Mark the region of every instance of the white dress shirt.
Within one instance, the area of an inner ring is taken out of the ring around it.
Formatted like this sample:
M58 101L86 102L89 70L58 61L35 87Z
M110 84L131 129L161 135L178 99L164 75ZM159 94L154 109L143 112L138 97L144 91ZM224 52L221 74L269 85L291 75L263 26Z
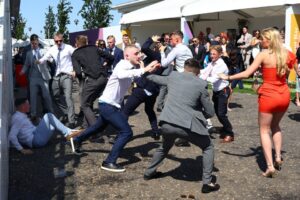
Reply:
M138 77L144 74L144 69L134 69L134 65L133 65L127 60L121 60L116 66L111 76L110 77L101 97L99 99L100 104L101 102L109 104L115 106L119 108L121 107L121 102L122 102L127 91L131 84L134 77Z
M161 52L161 63L162 67L166 67L175 60L175 67L178 72L183 72L184 70L184 62L188 59L193 57L191 50L185 45L181 43L179 43L173 48L167 56L166 58L165 53L166 52Z
M228 69L227 65L225 63L222 58L220 58L215 62L210 62L206 68L202 70L201 69L201 73L200 77L208 72L208 75L206 80L211 83L212 83L213 87L213 91L217 92L223 89L229 85L229 83L227 80L223 80L219 78L218 74L219 74L223 73L227 75L229 70ZM210 72L206 71L209 70L210 70Z
M26 114L18 111L17 111L12 115L11 127L8 138L12 145L18 150L22 150L23 148L21 144L28 146L28 147L32 147L32 141L34 136L33 133L36 129L36 128L32 123Z
M60 74L61 73L65 73L69 74L73 71L73 67L71 57L75 49L70 45L66 44L63 43L61 46L60 58L60 62L57 61L59 50L57 46L55 45L51 47L48 51L39 61L42 63L46 62L46 61L51 59L51 58L55 60L57 67L56 71L55 76Z

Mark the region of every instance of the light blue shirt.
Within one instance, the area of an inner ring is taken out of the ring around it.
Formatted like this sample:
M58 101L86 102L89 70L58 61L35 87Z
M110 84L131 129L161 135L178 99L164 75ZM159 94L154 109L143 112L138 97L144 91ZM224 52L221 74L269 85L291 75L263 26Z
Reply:
M27 114L17 111L12 115L11 127L8 138L12 145L18 150L22 150L23 148L21 144L25 145L29 147L32 147L32 141L34 136L33 133L36 129L36 128L32 123L28 117Z

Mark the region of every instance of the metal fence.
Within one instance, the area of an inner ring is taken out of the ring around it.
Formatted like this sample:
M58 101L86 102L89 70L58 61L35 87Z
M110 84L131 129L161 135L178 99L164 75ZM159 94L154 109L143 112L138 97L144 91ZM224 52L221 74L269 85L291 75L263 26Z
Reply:
M1 183L0 188L0 200L4 200L8 198L8 191L9 169L9 153L8 149L9 145L7 136L8 134L10 118L13 111L13 75L11 41L10 11L9 6L9 0L0 0L0 179Z

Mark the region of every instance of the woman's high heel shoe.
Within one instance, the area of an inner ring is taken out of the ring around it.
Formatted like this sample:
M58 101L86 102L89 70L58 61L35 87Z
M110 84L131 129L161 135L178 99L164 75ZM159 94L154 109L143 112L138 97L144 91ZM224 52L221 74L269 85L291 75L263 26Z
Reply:
M279 171L283 168L282 167L283 161L282 160L280 161L275 161L274 164L274 168Z
M268 170L261 175L268 178L274 178L276 176L276 172L274 168L274 170L268 169L266 169Z
M283 162L283 160L280 154L279 156L276 155L275 157L274 168L279 171L281 170Z

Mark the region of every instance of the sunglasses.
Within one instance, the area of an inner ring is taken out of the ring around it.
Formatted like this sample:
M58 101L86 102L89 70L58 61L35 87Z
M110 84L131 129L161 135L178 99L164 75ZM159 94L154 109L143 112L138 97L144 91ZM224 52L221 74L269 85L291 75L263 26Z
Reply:
M55 43L60 43L64 40L55 40Z
M101 43L98 45L105 46L105 44L103 43Z
M194 40L191 42L195 43L198 41Z

